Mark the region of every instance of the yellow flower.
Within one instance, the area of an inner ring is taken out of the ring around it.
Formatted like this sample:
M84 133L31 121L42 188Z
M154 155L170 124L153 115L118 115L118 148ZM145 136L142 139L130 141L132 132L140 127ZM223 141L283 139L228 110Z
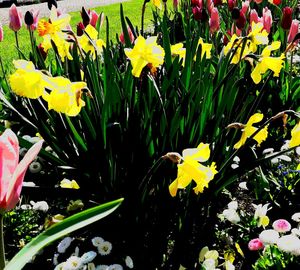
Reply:
M184 65L186 54L186 48L183 48L183 43L178 43L174 45L171 45L171 55L174 57L179 56L179 60L183 59L182 65Z
M71 82L67 79L62 77L55 77L53 79L55 87L51 92L43 95L43 97L48 103L48 109L50 110L52 109L58 112L63 113L69 116L75 116L79 114L81 109L86 103L81 99L82 89L87 87L86 82Z
M264 229L269 223L269 219L267 215L268 210L271 210L268 208L269 204L266 204L262 205L263 204L255 205L253 204L253 205L255 209L254 219L257 220L258 220L257 226L260 227L262 226Z
M198 162L204 162L208 160L210 153L209 144L200 143L197 148L187 149L183 150L183 162L177 165L178 167L178 174L176 179L170 184L169 189L171 196L176 196L178 189L183 189L190 184L193 179L196 184L194 190L195 194L202 193L205 187L208 187L209 182L214 178L214 176L217 172L215 168L215 164L213 162L211 166L207 167Z
M210 59L211 58L211 54L212 44L208 43L204 43L202 39L203 38L199 38L197 49L196 51L198 50L198 46L201 45L201 58L202 60L205 54L206 58L206 59ZM196 59L196 55L194 59L195 61Z
M263 29L263 24L261 23L257 23L257 24L253 22L252 25L251 31L246 38L245 40L245 37L239 37L235 34L231 37L230 42L225 46L224 50L224 54L227 55L230 51L234 52L234 56L232 58L231 64L235 64L239 63L240 60L245 58L248 54L257 52L257 45L266 44L268 44L268 35L267 31Z
M257 64L253 70L251 74L251 78L253 79L254 83L258 84L261 80L262 79L262 75L268 71L269 69L273 71L274 72L273 77L278 77L281 70L283 66L285 57L282 53L280 57L271 57L270 55L272 51L277 50L280 48L280 41L275 41L270 45L265 47Z
M299 163L296 169L298 171L300 171L300 163Z
M290 148L293 147L300 145L300 120L294 127L291 132L291 139L289 143L289 146Z
M91 52L92 57L95 58L96 54L96 51L99 52L97 53L102 52L104 46L105 48L105 43L102 39L98 39L98 32L93 26L89 24L85 29L85 31L87 34L88 35L84 34L82 36L78 37L78 41L81 47L84 51L86 53Z
M80 188L76 181L74 180L71 181L67 179L63 179L60 183L60 187L63 188L75 189L79 189Z
M35 69L34 65L31 61L19 60L14 60L13 62L17 70L13 74L9 76L9 80L12 91L16 94L20 96L35 99L39 98L45 92L45 87L49 87L51 83L51 79L40 71Z
M241 138L234 146L235 149L239 149L242 145L244 145L248 137L249 138L255 131L256 133L257 128L252 126L254 125L252 124L260 122L263 118L263 114L257 113L253 115L252 115L248 121L244 126ZM267 130L268 126L266 126L255 135L253 139L257 141L258 145L258 146L266 139L268 135L268 131Z
M157 8L159 9L163 9L162 8L161 0L152 0L153 5Z
M150 64L150 66L156 68L163 64L164 58L165 53L162 47L156 43L157 36L150 37L145 40L143 36L140 36L136 39L135 44L133 49L126 48L125 51L126 56L130 59L132 67L133 67L132 72L133 76L138 77L140 76L142 70L146 65Z
M66 29L70 22L71 17L67 14L64 14L58 17L57 14L57 10L53 7L52 7L50 16L49 21L44 20L40 20L38 24L37 30L39 35L43 37L43 41L41 44L42 48L47 52L52 46L51 39L55 44L63 62L66 56L69 60L73 59L69 51L70 45L66 40L67 36L62 30Z

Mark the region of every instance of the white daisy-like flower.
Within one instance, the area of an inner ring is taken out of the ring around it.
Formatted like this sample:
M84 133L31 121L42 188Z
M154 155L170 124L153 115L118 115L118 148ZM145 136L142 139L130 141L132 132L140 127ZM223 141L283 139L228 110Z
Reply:
M103 256L110 254L110 253L112 249L112 244L110 242L106 241L102 242L98 247L97 246L99 254Z
M92 244L96 247L97 247L103 243L104 241L105 240L101 237L95 237L91 240L92 242Z
M133 268L133 261L130 256L126 256L125 261L126 266L131 269Z
M67 259L67 260L63 265L63 270L77 270L81 269L81 268L83 265L81 260L82 259L76 256L71 256L71 257Z
M126 266L131 269L134 267L133 261L131 257L130 256L126 256L125 261Z
M295 255L299 255L300 247L300 240L299 238L292 234L288 235L285 235L279 238L277 242L277 245L279 249L287 253L289 253Z
M276 244L279 238L279 233L277 231L270 229L262 231L259 235L259 239L263 242L264 245L272 244Z
M81 260L83 264L86 264L92 262L97 255L97 253L93 251L90 251L85 253L81 256Z
M294 214L293 215L291 218L293 218L291 219L297 222L300 222L300 213L299 212Z
M55 253L53 259L53 263L55 266L58 265L58 258L59 254L57 253Z
M109 268L109 266L107 265L98 265L96 268L96 270L108 270Z
M49 206L47 202L45 201L39 201L35 203L34 201L30 201L30 202L33 206L32 209L38 211L47 212L49 210Z
M292 234L299 237L300 235L300 230L298 228L294 228L291 230L291 234Z
M123 267L119 264L112 264L114 265L110 265L108 269L109 270L123 270Z
M57 249L59 253L65 253L66 250L70 245L73 239L70 237L66 237L58 244Z

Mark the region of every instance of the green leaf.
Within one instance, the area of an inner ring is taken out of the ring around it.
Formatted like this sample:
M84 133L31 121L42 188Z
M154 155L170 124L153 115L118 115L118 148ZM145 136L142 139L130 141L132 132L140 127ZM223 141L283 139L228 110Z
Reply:
M36 253L49 244L58 239L72 232L99 220L105 217L113 212L120 205L124 198L122 198L86 210L71 216L60 222L54 225L39 235L35 238L18 252L7 265L4 270L11 270L22 269L25 265Z

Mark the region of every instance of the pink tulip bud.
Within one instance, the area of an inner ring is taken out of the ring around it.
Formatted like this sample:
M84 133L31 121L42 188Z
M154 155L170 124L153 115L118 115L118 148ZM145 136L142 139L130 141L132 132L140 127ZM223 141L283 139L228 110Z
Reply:
M299 21L295 19L294 21L293 19L291 26L288 36L288 43L289 43L293 42L293 41L295 37L298 33L299 27ZM299 43L298 42L298 39L297 41L294 42Z
M249 1L248 0L242 3L242 9L241 9L244 15L246 16L247 13L249 8Z
M9 25L10 29L16 32L19 31L22 25L22 14L21 12L17 10L17 8L15 4L14 4L10 7L9 12Z
M89 23L94 27L96 27L97 19L98 21L99 15L93 10L89 10L88 13L90 18L90 22Z
M178 0L173 0L173 7L176 11L178 7Z
M219 30L220 26L220 22L219 13L217 8L213 8L211 12L211 16L209 21L210 31L212 33L213 33Z
M0 23L0 42L2 42L4 38L4 34L2 25Z
M289 30L292 22L292 19L293 9L289 7L285 7L284 9L283 7L283 13L281 23L281 27L285 30Z
M229 11L232 11L236 5L236 3L237 5L236 0L228 0L228 5Z
M250 13L250 25L252 25L252 22L258 23L260 20L259 16L258 15L256 10L254 9L252 9Z
M262 242L259 238L254 238L256 239L252 239L248 244L248 246L249 250L254 251L256 251L264 248L264 246Z
M31 25L31 29L34 30L38 29L37 28L39 14L40 10L34 10L32 9L31 11L33 15L33 24Z
M0 167L1 165L0 174L0 212L8 211L15 207L19 200L25 174L29 165L38 154L42 146L43 140L39 141L31 147L25 155L21 162L19 164L19 143L17 137L11 129L7 129L0 137Z
M287 220L283 219L279 219L275 221L274 221L273 225L272 225L275 231L280 232L287 232L291 230L291 225Z
M131 43L134 43L134 36L129 26L127 29ZM124 44L125 44L124 33L122 32L119 37L121 43Z
M269 34L272 26L272 14L270 10L266 7L263 10L263 25L265 30L266 30Z

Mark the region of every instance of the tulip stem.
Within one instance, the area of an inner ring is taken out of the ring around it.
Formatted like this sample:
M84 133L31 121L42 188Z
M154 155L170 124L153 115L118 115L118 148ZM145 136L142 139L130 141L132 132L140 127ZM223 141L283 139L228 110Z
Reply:
M142 7L142 11L141 22L141 34L143 37L144 31L144 16L146 8L146 5L147 1L145 0Z
M18 37L18 33L16 30L15 32L16 46L17 46L19 58L21 58L20 50L19 46Z
M0 270L3 270L5 267L5 252L4 243L3 226L3 222L4 214L0 214Z

